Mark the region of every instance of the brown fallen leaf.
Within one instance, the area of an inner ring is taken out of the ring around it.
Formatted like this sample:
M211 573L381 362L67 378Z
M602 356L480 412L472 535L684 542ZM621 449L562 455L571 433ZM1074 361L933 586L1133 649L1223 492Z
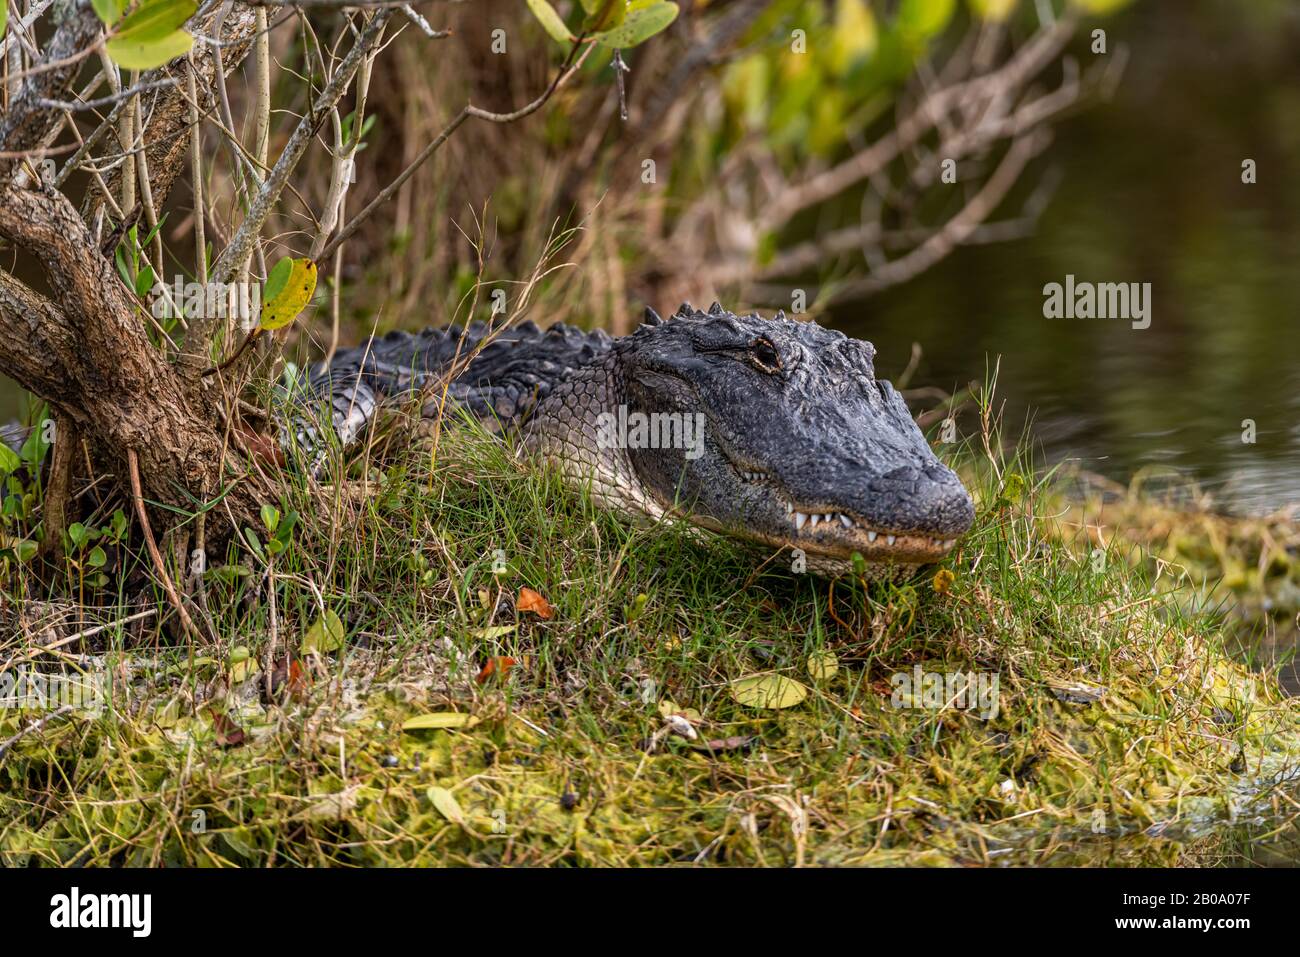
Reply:
M532 612L544 620L551 620L554 616L554 610L547 600L539 592L527 587L521 587L515 606L521 612Z
M257 459L280 468L285 467L286 461L283 451L278 444L271 437L255 430L247 424L241 421L235 424L235 429L239 434L249 452Z
M245 733L242 728L237 725L235 721L226 714L212 707L209 712L212 719L217 745L223 748L241 747L245 740Z
M500 656L489 658L487 662L476 677L477 683L482 684L494 675L504 676L511 668L515 667L517 663L515 659L511 657Z
M285 689L291 698L298 698L306 692L309 681L307 674L299 661L287 655L277 660L271 674L270 696L274 697Z

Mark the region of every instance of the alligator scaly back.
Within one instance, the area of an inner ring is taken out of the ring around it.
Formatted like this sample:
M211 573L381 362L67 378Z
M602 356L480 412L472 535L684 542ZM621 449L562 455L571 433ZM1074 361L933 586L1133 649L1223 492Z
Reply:
M413 333L394 331L351 349L340 351L329 365L313 365L298 399L316 407L327 406L338 441L345 449L357 441L383 402L408 398L440 380L458 360L469 364L446 388L451 408L464 408L492 429L520 425L567 375L608 352L613 341L603 330L586 331L559 323L544 330L530 321L493 331L487 323L473 322L466 328L456 325ZM325 416L300 414L294 422L299 449L318 450L324 445L315 423ZM424 414L432 418L443 398L439 389Z

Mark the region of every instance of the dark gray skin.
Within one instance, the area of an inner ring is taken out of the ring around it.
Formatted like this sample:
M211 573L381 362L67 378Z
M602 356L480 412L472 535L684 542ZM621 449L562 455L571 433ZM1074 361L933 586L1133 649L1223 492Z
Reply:
M943 558L974 521L973 501L955 473L937 459L894 387L874 375L872 345L809 322L734 315L716 304L706 313L685 305L667 322L648 309L645 324L621 340L560 326L543 331L529 323L498 332L447 390L452 400L495 428L521 429L524 449L556 463L575 484L586 485L601 502L623 514L652 520L677 515L702 528L769 547L802 549L810 569L836 575L850 568L853 553L861 554L877 575L889 575ZM330 402L334 427L345 447L359 436L383 398L435 384L455 354L470 355L489 333L481 323L468 328L392 335L337 355L331 369L313 369L307 394ZM611 442L603 412L615 417L621 405L625 413L703 415L704 428L697 444L679 441L669 448L629 448L620 434ZM316 430L299 426L298 443L319 446ZM425 415L437 415L438 399L426 403Z

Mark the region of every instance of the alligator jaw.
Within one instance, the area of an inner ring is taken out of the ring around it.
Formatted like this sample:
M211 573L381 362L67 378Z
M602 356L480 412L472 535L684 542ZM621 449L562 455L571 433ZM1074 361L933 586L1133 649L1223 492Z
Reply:
M762 533L751 527L724 524L709 516L682 511L680 517L717 533L756 542L770 547L801 550L807 554L821 556L831 561L851 564L855 552L868 562L893 563L912 565L932 564L943 560L956 545L957 538L944 538L907 531L874 528L854 516L823 506L797 508L787 500L785 506L789 519L789 530L784 534Z
M735 537L749 538L771 546L798 549L834 560L849 562L856 553L869 562L894 562L919 565L939 562L951 552L959 536L931 534L913 529L904 529L875 524L836 503L826 501L800 502L767 472L738 463L733 453L724 445L722 449L731 467L743 482L779 502L789 528L758 534L755 529L710 522L710 528Z

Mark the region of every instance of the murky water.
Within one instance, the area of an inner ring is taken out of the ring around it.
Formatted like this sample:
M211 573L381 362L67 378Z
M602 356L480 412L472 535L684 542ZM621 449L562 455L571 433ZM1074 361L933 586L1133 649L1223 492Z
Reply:
M917 281L859 305L836 310L837 326L877 343L879 372L895 376L907 365L913 341L925 351L912 385L958 386L985 378L986 369L1001 356L999 390L1013 434L1031 416L1033 434L1051 460L1069 459L1123 482L1147 468L1209 488L1224 508L1262 513L1300 502L1300 135L1300 4L1142 2L1109 24L1109 41L1129 46L1129 66L1115 97L1064 123L1040 173L1060 177L1058 187L1033 236L1013 243L963 248ZM1044 285L1065 282L1068 274L1083 282L1151 283L1151 327L1137 330L1124 320L1044 319ZM1242 163L1255 160L1258 182L1242 184Z

